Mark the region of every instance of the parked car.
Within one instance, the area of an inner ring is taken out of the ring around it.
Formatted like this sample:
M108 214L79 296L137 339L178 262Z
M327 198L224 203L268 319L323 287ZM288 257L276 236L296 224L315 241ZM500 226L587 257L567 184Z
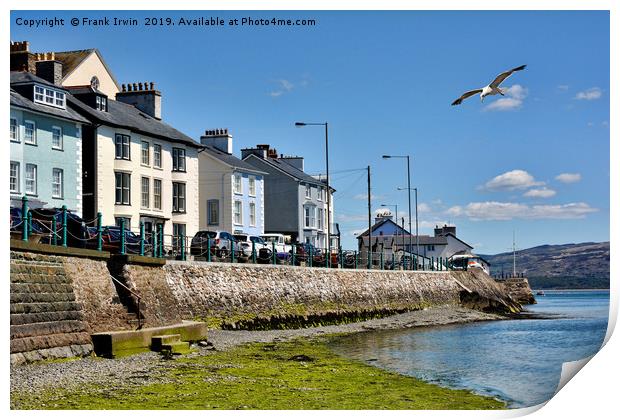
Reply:
M269 233L260 236L266 242L269 247L272 247L272 244L275 245L276 252L280 254L281 253L290 253L292 249L291 245L287 243L286 238L283 234L275 233Z
M31 236L30 240L42 243L50 244L54 244L53 225L53 220L56 220L56 244L62 244L62 209L58 208L34 208L30 210L32 216L31 231ZM67 247L85 248L88 232L85 224L79 216L67 210ZM10 224L13 237L21 237L22 227L22 209L19 207L11 207L10 211L11 225Z
M121 243L121 234L120 227L116 226L102 226L102 250L114 253L120 253ZM125 230L125 252L128 254L140 254L140 236L129 230ZM87 227L89 238L85 246L92 249L97 249L97 227ZM145 239L144 248L145 255L152 253L152 243L147 239Z
M261 237L253 235L243 233L241 234L234 234L233 236L235 239L235 249L238 250L241 255L247 257L251 257L253 249L257 256L258 256L262 248L269 248L268 245ZM269 254L272 252L270 250Z
M190 253L194 256L200 256L207 257L207 251L210 249L211 254L221 258L224 258L230 255L230 251L232 246L232 241L235 240L232 234L224 231L198 231L192 239L190 246Z

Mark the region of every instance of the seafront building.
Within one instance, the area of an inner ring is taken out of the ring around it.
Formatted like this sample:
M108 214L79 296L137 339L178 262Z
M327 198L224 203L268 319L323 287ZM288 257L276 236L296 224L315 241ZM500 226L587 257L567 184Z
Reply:
M244 233L252 235L261 235L265 233L265 203L264 199L265 187L264 177L265 173L249 163L240 159L233 155L233 138L227 129L205 130L205 134L200 139L202 147L199 154L199 205L200 221L199 225L201 230L220 230L232 233Z
M242 149L242 159L265 173L265 231L280 233L290 236L292 242L310 243L319 248L325 248L327 244L327 211L330 211L330 220L333 221L333 198L330 204L331 209L327 209L327 188L326 183L304 172L304 157L278 155L276 151L264 143L253 148ZM338 232L336 227L332 222L331 236L333 249L338 247ZM335 190L331 188L332 197Z
M391 213L378 214L371 229L372 252L391 254L398 251L404 251L411 254L418 254L419 249L419 256L425 258L447 258L457 254L471 254L474 248L456 236L456 226L435 226L433 236L420 234L417 238L395 222ZM369 241L368 228L357 237L358 243L358 250L362 258L366 258L368 253Z
M151 83L133 83L119 87L115 78L97 50L86 50L37 54L30 52L28 42L11 43L11 67L23 79L35 69L45 67L45 79L50 90L61 92L64 106L81 124L81 151L64 155L72 177L80 186L81 194L80 215L91 223L101 211L104 225L116 225L123 219L127 227L137 231L142 222L147 233L156 229L158 225L163 226L166 242L170 242L170 235L193 234L198 228L198 154L199 143L162 121L161 92ZM63 135L71 135L74 131L67 128ZM64 143L70 145L69 136Z
M34 74L25 72L10 72L10 169L9 186L12 206L20 206L22 196L28 197L30 208L47 207L66 207L80 216L83 210L82 191L82 163L81 159L83 126L90 122L67 106L68 91ZM40 75L45 76L50 65L49 61L40 61L37 66Z

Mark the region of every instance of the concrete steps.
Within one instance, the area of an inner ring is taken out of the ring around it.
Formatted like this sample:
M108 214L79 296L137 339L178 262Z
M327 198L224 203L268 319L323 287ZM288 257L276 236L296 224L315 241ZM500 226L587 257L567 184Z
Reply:
M173 354L178 354L189 351L189 343L204 340L207 336L207 323L184 321L183 323L162 327L145 328L135 331L117 331L91 334L95 353L101 357L114 358L151 350L169 352Z
M190 342L185 342L180 340L180 334L169 334L171 335L155 336L151 337L151 349L158 352L172 354L185 354L190 352Z

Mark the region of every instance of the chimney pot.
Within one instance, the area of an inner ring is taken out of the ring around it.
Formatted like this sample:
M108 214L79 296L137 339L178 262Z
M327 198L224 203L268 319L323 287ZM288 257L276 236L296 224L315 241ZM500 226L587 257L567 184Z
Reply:
M138 84L139 87L139 91L142 91L143 89L143 85L140 81Z
M154 83L152 82L150 82L150 90L154 90Z
M137 83L133 83L133 91L137 91L138 89Z

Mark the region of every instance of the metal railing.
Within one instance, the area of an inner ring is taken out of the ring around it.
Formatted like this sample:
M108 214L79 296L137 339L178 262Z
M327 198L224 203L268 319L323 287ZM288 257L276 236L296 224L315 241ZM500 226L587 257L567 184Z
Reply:
M141 302L141 296L133 291L119 280L114 277L115 276L110 275L110 276L113 281L114 282L119 285L127 291L136 298L137 302L137 311L136 309L137 321L138 325L137 328L138 330L142 328Z
M158 224L152 232L146 232L144 223L141 221L136 232L126 225L125 219L120 219L118 228L102 227L102 216L100 212L95 219L84 223L96 226L82 229L80 233L68 229L68 211L65 205L55 213L48 213L41 217L37 217L37 210L28 209L28 201L25 196L22 200L21 219L17 221L11 220L11 232L21 234L21 239L27 241L35 233L44 238L44 242L53 245L68 247L70 242L80 247L103 250L122 255L135 255L182 260L191 258L208 262L221 262L284 265L330 268L424 271L446 271L456 269L446 257L424 257L398 249L380 247L380 252L373 248L372 252L352 250L318 248L308 244L282 244L262 242L249 242L200 236L193 236L164 234L163 225Z

